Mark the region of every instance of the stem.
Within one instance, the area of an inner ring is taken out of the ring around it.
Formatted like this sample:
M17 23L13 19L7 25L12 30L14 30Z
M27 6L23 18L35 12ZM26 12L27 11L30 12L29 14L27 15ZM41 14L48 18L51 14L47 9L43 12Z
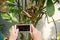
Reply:
M38 16L34 25L35 25L35 28L38 22L42 17L44 13L42 12L39 16L39 18Z
M27 0L25 0L25 10L27 7Z
M57 40L57 27L55 22L52 16L53 23L54 22L56 34L56 40Z
M23 7L23 0L21 1L22 3L22 7ZM23 8L22 8L22 9L23 9Z
M39 17L36 19L35 25L34 23L35 26L35 28L38 22L42 17L43 16Z
M48 24L49 22L49 20L47 14L45 14L47 19Z
M0 13L0 18L1 16L1 11Z
M17 6L19 11L20 4L20 0L18 0L17 3L18 5ZM18 11L19 17L19 23L20 21L20 13Z
M20 0L18 0L17 5L18 3L17 8L18 6L18 11L20 10L19 6L20 8ZM21 40L24 40L24 36L23 33L19 33L21 34ZM21 12L18 12L19 18L19 23L20 21L20 16L21 18L20 13Z
M32 39L29 33L28 35L28 40L31 40Z
M56 22L60 21L60 19L56 20L55 21ZM49 23L54 22L52 21L50 21Z

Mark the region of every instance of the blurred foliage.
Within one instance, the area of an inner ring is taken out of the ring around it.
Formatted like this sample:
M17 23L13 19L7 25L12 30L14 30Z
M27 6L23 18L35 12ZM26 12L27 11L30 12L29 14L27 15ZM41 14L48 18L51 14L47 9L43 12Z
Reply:
M57 40L60 40L60 32L58 32L57 35ZM56 40L53 36L51 39L52 40Z
M38 22L42 17L45 14L45 15L48 15L49 17L52 17L55 11L55 7L54 7L54 4L57 2L57 3L60 3L60 1L59 0L53 0L53 1L52 0L47 0L47 1L46 0L29 0L29 1L28 0L0 0L0 18L1 18L7 22L11 23L11 24L31 24L32 23L36 27L37 24ZM2 28L0 23L0 29L1 29L1 31L8 33L8 32L6 32L6 30L4 31L4 29L6 26L5 26L5 23L2 23ZM22 10L24 10L32 17L30 17L23 13L21 13L22 12ZM21 33L22 37L21 38L22 38L22 40L23 40L24 37L23 36L25 35L23 33ZM31 39L30 37L27 40L30 40ZM8 30L11 28L11 25ZM6 35L3 35L6 36ZM53 1L54 1L54 2ZM46 3L45 2L46 2ZM46 5L45 4L46 4ZM4 33L3 33L4 34ZM8 37L8 36L7 36Z
M59 38L60 40L60 33L57 34L57 35Z
M58 9L60 12L60 7Z
M4 40L4 36L0 30L0 40Z

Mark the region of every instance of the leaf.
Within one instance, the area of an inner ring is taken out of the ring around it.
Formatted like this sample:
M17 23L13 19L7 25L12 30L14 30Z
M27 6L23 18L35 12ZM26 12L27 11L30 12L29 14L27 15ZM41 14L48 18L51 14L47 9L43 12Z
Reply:
M9 0L7 1L14 2L14 0L13 0Z
M1 17L4 19L10 19L9 15L7 13L3 14L2 12Z
M52 1L53 0L47 0L46 11L47 11L47 15L50 17L52 17L55 11L54 5Z
M11 7L9 12L11 12L15 14L16 14L21 11L19 11L19 10L14 7Z
M23 9L22 6L18 6L18 10L20 13Z
M60 7L58 9L60 12Z
M9 1L6 1L5 5L7 6L14 7L15 5L15 4Z
M9 13L10 16L12 20L13 21L18 23L18 19L15 17L14 13Z

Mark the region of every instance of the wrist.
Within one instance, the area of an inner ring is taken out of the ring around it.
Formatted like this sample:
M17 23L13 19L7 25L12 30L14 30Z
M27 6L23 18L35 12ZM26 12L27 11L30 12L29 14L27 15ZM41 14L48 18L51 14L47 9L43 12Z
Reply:
M37 40L36 38L35 40ZM39 38L39 40L40 40L40 39Z
M16 40L16 39L10 36L9 39L10 40Z
M35 40L42 40L40 39L32 39Z

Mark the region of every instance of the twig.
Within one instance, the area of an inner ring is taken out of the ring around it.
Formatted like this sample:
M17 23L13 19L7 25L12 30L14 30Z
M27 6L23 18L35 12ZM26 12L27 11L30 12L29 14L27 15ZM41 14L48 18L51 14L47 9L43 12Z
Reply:
M57 40L57 27L55 22L52 16L53 23L54 22L56 34L56 40Z
M55 21L56 22L60 21L60 19L56 20ZM50 21L49 23L54 22L52 21Z
M47 19L48 24L49 22L49 20L47 14L45 14Z

